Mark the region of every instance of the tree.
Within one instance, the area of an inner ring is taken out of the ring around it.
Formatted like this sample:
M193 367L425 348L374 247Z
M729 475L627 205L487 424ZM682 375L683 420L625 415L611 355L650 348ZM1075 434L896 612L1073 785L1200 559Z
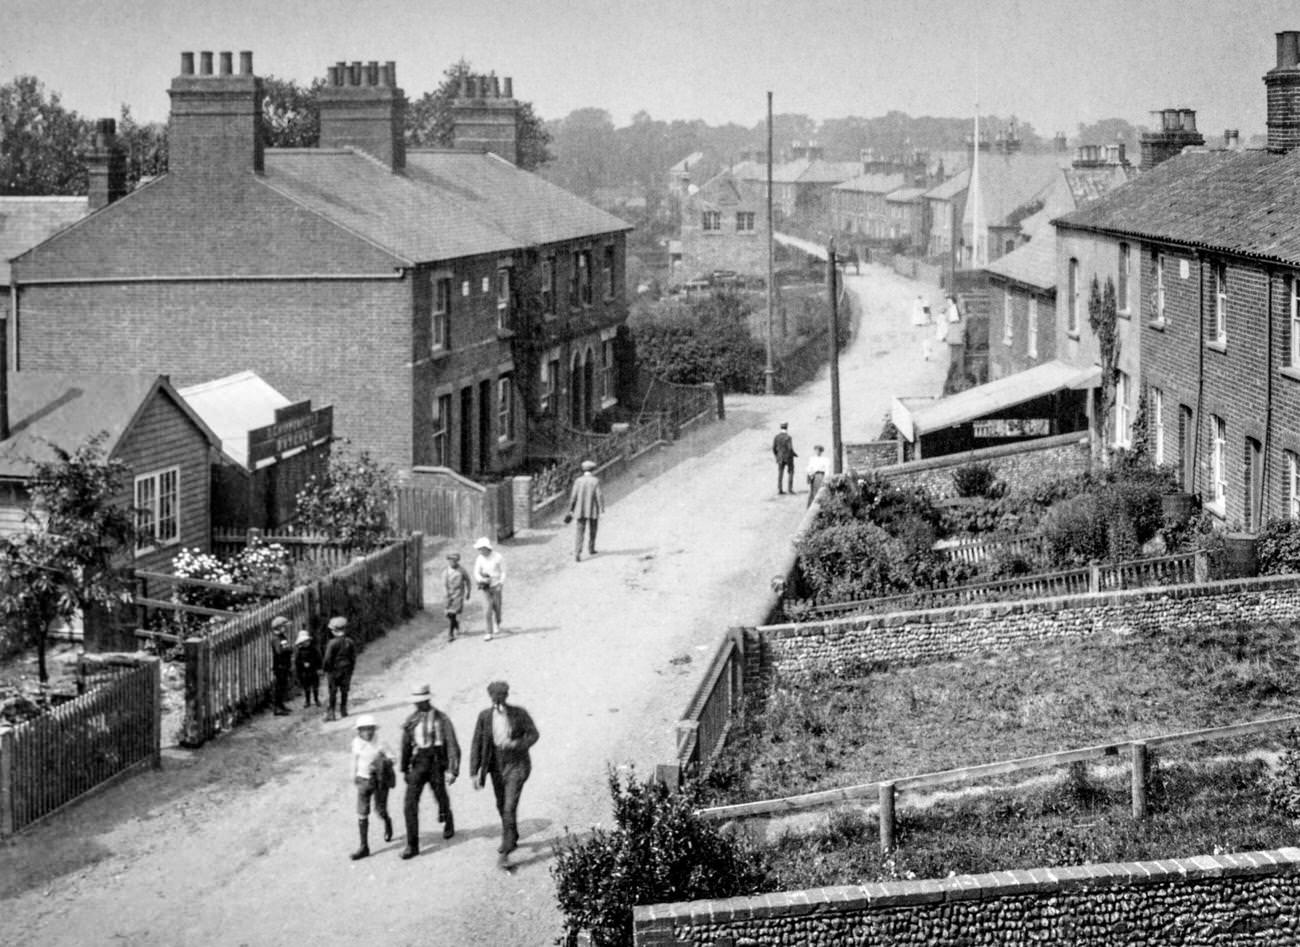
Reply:
M266 147L289 148L309 148L318 147L320 136L319 94L325 83L323 79L317 78L306 88L293 81L268 76L263 79L265 95L262 106L263 116L262 131L263 143Z
M462 59L445 70L438 88L409 103L406 114L406 140L409 145L431 147L452 147L454 143L451 103L458 97L461 75L472 74L471 62ZM534 171L554 158L547 148L552 138L543 123L535 116L530 102L518 102L516 166L524 170Z
M1098 341L1101 370L1100 402L1097 420L1097 431L1102 459L1108 466L1110 455L1110 445L1108 435L1115 404L1117 379L1117 367L1120 351L1117 321L1117 308L1115 288L1111 278L1107 277L1103 290L1095 275L1091 284L1088 308L1090 327Z
M43 84L35 76L23 75L0 87L0 195L83 195L87 193L87 172L79 153L90 143L91 125L72 111L64 109L56 92L47 94Z
M395 497L392 471L374 460L363 450L358 455L336 454L331 457L329 469L324 477L312 475L297 496L297 521L306 528L323 534L342 545L364 549L378 547L391 535L387 511Z
M123 103L117 130L118 141L127 149L127 179L129 188L134 188L142 179L154 177L166 173L168 164L167 124L158 122L142 124L137 122L132 115L129 106Z
M121 462L105 458L103 448L107 433L100 433L70 454L55 445L56 460L38 463L30 487L31 501L25 517L33 529L0 542L0 613L16 625L23 640L37 648L39 680L47 683L46 649L49 626L56 620L69 621L91 605L111 609L128 598L127 584L117 561L131 546L135 533L133 512L120 502L129 481L129 471Z

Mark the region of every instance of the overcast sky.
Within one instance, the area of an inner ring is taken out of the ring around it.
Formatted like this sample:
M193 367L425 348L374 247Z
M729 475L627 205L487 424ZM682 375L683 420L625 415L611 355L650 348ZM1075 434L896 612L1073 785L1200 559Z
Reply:
M85 118L114 116L124 102L144 121L166 118L168 84L178 72L181 51L253 51L255 72L308 82L337 60L394 60L400 85L412 99L436 86L445 68L464 56L479 70L513 77L515 96L530 102L541 119L556 119L584 106L605 109L621 127L640 109L661 120L697 118L752 126L764 119L767 91L773 91L776 112L804 113L818 119L901 111L916 115L969 115L978 99L982 112L1017 116L1045 136L1108 116L1148 124L1151 109L1193 107L1206 137L1236 126L1245 138L1265 130L1263 74L1276 64L1275 32L1300 28L1300 5L1291 0L600 0L303 0L296 3L241 0L0 0L0 82L33 73Z

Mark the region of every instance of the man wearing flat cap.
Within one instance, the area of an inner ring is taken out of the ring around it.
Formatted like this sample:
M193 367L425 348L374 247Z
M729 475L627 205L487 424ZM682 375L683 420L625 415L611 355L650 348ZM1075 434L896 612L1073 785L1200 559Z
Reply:
M293 659L293 648L288 639L289 618L278 616L271 623L272 633L272 667L274 679L274 692L273 699L275 715L286 715L290 713L287 703Z
M419 854L419 804L424 785L429 785L438 806L438 821L444 825L443 836L447 840L454 836L454 818L446 786L457 779L460 763L460 750L452 723L448 717L432 705L430 687L423 683L412 690L415 709L403 724L400 754L400 770L405 778L404 814L406 829L406 845L400 856L406 860Z
M499 849L499 864L505 867L509 855L518 845L517 809L522 789L531 772L530 748L540 737L530 715L524 708L508 703L509 685L504 681L494 681L486 688L493 705L478 715L471 748L470 769L471 777L475 790L481 788L490 776L497 808L502 822L502 837Z
M325 649L322 666L327 676L327 693L328 701L326 721L335 720L336 701L340 703L341 717L348 716L348 696L356 659L355 645L347 634L347 619L341 616L334 616L328 623L331 638Z
M565 519L566 523L576 516L577 524L575 539L575 560L580 562L585 532L587 538L588 552L591 556L597 553L595 548L599 516L604 512L604 504L600 481L594 472L596 465L592 460L584 460L581 465L582 473L572 484L570 503Z

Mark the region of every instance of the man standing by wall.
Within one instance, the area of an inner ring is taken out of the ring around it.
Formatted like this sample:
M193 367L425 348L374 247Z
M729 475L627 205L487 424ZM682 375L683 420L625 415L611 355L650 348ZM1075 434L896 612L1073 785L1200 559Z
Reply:
M500 627L502 608L502 596L505 577L505 567L503 557L493 549L490 540L482 536L475 544L478 554L473 567L473 578L477 587L483 592L485 607L486 633L485 640L491 641Z
M785 474L789 492L793 495L794 459L797 455L793 447L792 439L788 432L788 426L787 422L781 422L778 434L774 437L772 449L778 468L778 493L783 495L786 491L782 485L782 475Z
M565 518L567 523L576 516L577 524L575 539L575 560L580 562L585 532L587 536L588 552L594 556L597 551L595 547L599 517L604 511L604 504L600 481L594 473L595 463L590 460L584 460L581 465L583 473L575 480L572 487L569 511Z
M518 845L517 809L522 789L531 772L530 748L540 737L530 715L524 708L507 703L509 684L504 681L494 681L486 688L493 705L478 715L471 750L470 769L473 786L479 790L490 776L502 827L499 864L504 868L508 863L508 856Z
M416 708L404 723L400 753L400 770L405 777L404 816L406 831L406 845L400 856L406 860L419 854L419 802L425 783L429 785L438 806L438 820L444 825L443 836L447 840L454 836L454 819L446 786L454 782L459 772L460 750L450 718L431 705L430 687L426 683L412 690Z

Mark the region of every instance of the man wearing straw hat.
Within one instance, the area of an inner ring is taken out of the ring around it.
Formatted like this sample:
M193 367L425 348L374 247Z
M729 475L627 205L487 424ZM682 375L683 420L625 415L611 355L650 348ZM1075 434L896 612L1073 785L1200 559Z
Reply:
M594 474L596 464L590 460L584 460L581 465L582 475L573 482L568 512L565 517L565 523L570 522L576 515L577 521L577 529L575 537L575 561L581 561L583 541L586 533L589 555L596 555L595 548L599 517L604 511L604 502L599 478Z
M327 676L327 695L328 703L325 721L332 721L336 719L335 713L336 699L339 703L342 717L348 716L348 695L356 658L355 646L346 633L347 619L341 616L336 616L330 619L328 626L332 637L326 647L322 666Z
M428 684L421 684L411 691L416 708L403 724L399 767L405 778L404 815L406 827L406 845L400 856L406 860L419 854L419 802L425 783L429 785L438 806L438 819L444 826L443 837L450 840L455 834L453 813L446 787L458 777L460 762L460 748L450 719L431 704L431 694Z

